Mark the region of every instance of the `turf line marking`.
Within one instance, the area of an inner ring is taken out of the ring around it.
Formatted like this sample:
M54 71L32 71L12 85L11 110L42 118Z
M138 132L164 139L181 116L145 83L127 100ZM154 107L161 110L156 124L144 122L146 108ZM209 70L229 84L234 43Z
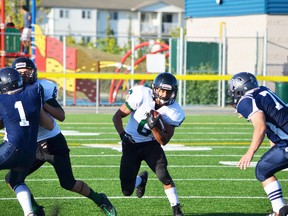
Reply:
M195 165L169 165L169 168L238 168L228 165ZM120 165L72 165L72 168L119 168ZM53 166L49 165L43 165L45 166L41 166L41 168L53 168L54 170ZM146 165L142 165L141 167L146 168L150 168Z
M200 154L178 154L174 155L170 154L166 154L167 157L241 157L244 155L216 155ZM121 155L119 154L115 155L70 155L70 157L80 158L83 157L83 158L88 157L117 157L121 157ZM261 157L261 155L255 155L254 158L257 157ZM229 165L231 164L226 164ZM227 163L226 161L225 163Z
M267 199L267 197L261 197L243 196L179 196L180 199ZM83 197L78 196L80 197L35 197L35 199L40 200L57 200L55 199L64 200L69 200L82 199L86 199L88 198L81 196ZM132 197L116 196L110 196L107 198L112 199L139 199L138 197L130 196ZM165 196L144 196L140 199L167 199L167 197ZM15 200L17 200L17 198L7 197L9 198L0 198L0 201Z
M179 181L247 181L258 182L255 178L251 179L241 179L243 178L237 179L232 178L230 179L226 179L222 178L218 179L212 178L184 178L186 179L180 178L173 178L174 180ZM86 181L119 181L119 179L117 178L81 178L81 180ZM37 182L58 181L60 180L55 178L49 179L30 179L28 178L24 181L31 182ZM149 181L160 181L156 178L149 178ZM288 179L284 179L280 181L287 182L288 180ZM0 182L4 182L6 180L0 180Z

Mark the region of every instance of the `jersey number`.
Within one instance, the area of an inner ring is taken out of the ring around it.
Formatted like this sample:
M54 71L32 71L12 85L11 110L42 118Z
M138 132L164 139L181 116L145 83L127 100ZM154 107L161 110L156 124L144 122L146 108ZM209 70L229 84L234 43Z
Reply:
M261 95L265 97L267 94L270 95L270 96L275 104L275 108L278 110L282 109L284 107L281 105L282 104L277 101L280 100L278 97L274 97L273 94L272 94L268 91L264 91L260 93Z
M144 125L147 123L146 119L145 119L141 120L141 121L138 126L137 131L138 133L144 136L148 136L153 132L150 130L146 130L148 129L144 128Z
M15 108L16 110L17 108L21 121L19 123L20 126L29 126L29 121L26 120L26 117L23 106L21 101L17 101L14 106Z

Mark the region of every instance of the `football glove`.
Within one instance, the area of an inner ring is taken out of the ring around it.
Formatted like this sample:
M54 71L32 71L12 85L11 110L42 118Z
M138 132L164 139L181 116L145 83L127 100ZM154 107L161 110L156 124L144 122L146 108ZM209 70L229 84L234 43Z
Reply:
M150 129L153 129L156 125L158 122L161 115L161 114L154 110L150 110L150 112L146 114L146 118L147 124Z
M130 134L129 134L124 131L124 132L121 133L120 136L122 143L126 144L129 143L135 143L135 142Z

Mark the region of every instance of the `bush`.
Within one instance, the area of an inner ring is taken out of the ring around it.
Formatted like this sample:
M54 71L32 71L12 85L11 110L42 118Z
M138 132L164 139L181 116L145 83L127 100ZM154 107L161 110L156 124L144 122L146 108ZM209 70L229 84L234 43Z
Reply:
M187 81L187 87L186 104L191 104L208 105L217 104L218 92L218 81L204 81L200 80L202 81ZM200 74L215 75L215 73L209 72L206 71L211 71L212 71L211 66L210 67L208 63L207 65L202 65L197 69L193 69L194 73ZM205 72L198 72L200 71L205 71Z

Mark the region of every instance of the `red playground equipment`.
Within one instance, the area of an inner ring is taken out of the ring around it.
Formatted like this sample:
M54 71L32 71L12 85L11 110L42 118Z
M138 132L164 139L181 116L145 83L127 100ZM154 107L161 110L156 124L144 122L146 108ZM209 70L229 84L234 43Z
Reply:
M116 84L116 80L112 80L111 83L110 88L109 99L109 103L113 104L116 100L117 93L123 82L123 80L118 80L117 86ZM167 45L167 44L154 41L153 45L157 45L160 46L160 49L155 51L152 51L148 54L155 54L161 52L168 51L169 49L169 45ZM123 65L127 59L132 53L132 49L131 49L124 55L120 62L120 65ZM136 46L135 46L134 50L140 49L140 48L148 46L151 46L151 42L144 42L140 44ZM146 54L135 61L134 65L134 69L139 64L146 59ZM115 73L120 73L121 69L121 67L117 67L115 71ZM140 81L140 85L144 84L145 80ZM166 53L165 55L166 59L169 55L169 53ZM129 73L131 71L127 69L125 72L125 73Z

